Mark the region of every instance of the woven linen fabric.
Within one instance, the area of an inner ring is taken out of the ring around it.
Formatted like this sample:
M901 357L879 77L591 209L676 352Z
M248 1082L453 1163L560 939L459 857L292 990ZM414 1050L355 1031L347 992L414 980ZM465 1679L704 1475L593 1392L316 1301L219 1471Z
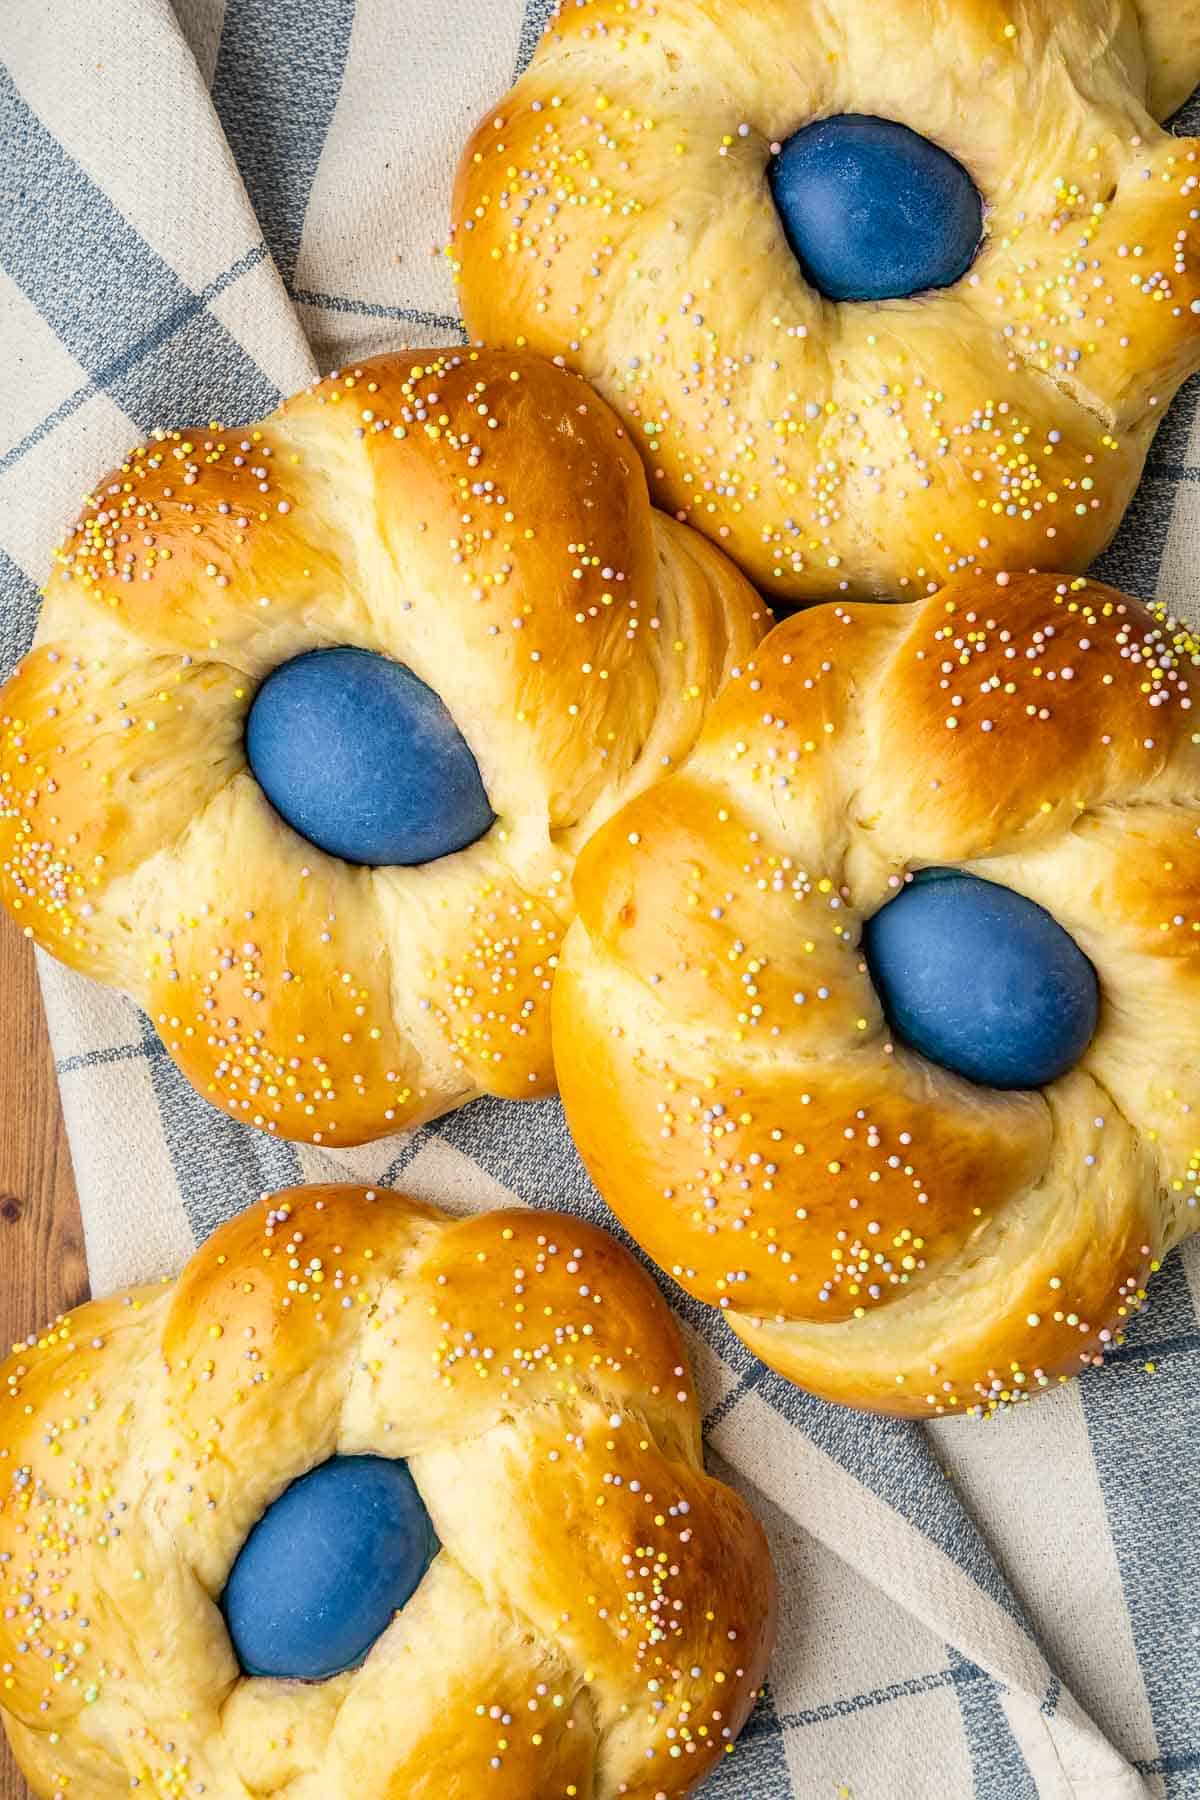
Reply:
M321 369L401 344L464 341L442 244L457 153L472 123L505 93L546 19L546 0L177 0L2 0L0 27L0 665L6 673L29 641L52 548L89 483L155 426L253 419ZM704 1788L705 1800L1032 1800L1200 1796L1200 1564L1193 1532L1200 1473L1200 1243L1157 1277L1150 1306L1105 1368L985 1426L961 1419L924 1427L857 1415L809 1398L760 1365L713 1314L662 1282L683 1318L705 1395L710 1461L750 1499L771 1536L782 1589L781 1635L767 1690L737 1750ZM214 1225L261 1192L312 1179L394 1184L462 1211L516 1202L561 1208L615 1229L577 1160L557 1104L482 1101L415 1134L346 1153L291 1146L239 1126L195 1096L131 1003L44 960L41 970L96 1292L174 1269ZM1099 574L1196 619L1192 580L1200 544L1200 453L1194 385L1164 423L1137 504Z

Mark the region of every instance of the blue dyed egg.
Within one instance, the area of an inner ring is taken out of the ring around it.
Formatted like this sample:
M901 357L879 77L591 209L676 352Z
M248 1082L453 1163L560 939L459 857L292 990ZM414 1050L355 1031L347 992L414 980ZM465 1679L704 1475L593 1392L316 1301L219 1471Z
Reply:
M249 1675L319 1681L360 1664L395 1613L411 1597L439 1547L431 1521L405 1462L370 1456L333 1458L290 1485L253 1528L235 1563L221 1601L240 1666Z
M769 169L771 190L789 242L810 284L833 301L864 301L903 297L956 283L972 264L983 233L983 206L978 192L962 164L934 143L895 121L848 113L808 125L788 139Z
M404 665L363 649L344 647L313 651L284 663L265 680L251 707L246 730L246 750L251 769L273 807L294 830L316 846L351 863L375 866L423 864L462 849L485 834L495 819L474 757L439 696Z
M1034 1089L1066 1073L1078 1060L1096 1031L1100 995L1095 970L1073 939L1044 909L1009 888L952 870L932 870L918 876L865 925L863 944L870 971L894 1033L923 1055L977 1083L1001 1089Z

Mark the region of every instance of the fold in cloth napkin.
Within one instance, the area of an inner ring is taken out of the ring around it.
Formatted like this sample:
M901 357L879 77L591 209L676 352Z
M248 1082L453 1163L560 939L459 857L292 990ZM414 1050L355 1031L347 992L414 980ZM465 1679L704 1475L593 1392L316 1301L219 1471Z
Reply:
M462 341L448 269L440 257L455 157L471 123L506 91L549 10L536 0L178 0L4 0L0 24L0 606L0 664L10 668L28 641L51 548L87 485L153 426L251 419L322 369L398 344ZM808 1398L760 1366L716 1318L664 1285L683 1316L707 1401L710 1458L756 1507L772 1538L783 1594L781 1638L768 1689L737 1752L705 1788L706 1800L849 1796L855 1800L1200 1797L1200 1563L1194 1537L1200 1463L1200 1243L1159 1275L1152 1305L1106 1368L987 1427L960 1419L928 1428L852 1415ZM464 1210L513 1201L566 1208L613 1227L574 1154L557 1105L481 1102L410 1137L343 1154L289 1146L236 1125L192 1094L133 1005L45 962L41 969L97 1292L174 1267L217 1222L264 1189L330 1177L398 1185ZM1200 458L1194 386L1164 425L1136 508L1101 572L1196 619L1190 582L1200 533Z

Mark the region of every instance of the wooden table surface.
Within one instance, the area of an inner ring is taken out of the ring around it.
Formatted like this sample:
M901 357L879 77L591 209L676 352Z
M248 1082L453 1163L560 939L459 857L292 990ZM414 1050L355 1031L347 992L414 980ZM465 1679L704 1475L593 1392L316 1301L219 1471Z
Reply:
M14 1344L86 1296L86 1269L77 1200L31 948L4 914L0 912L0 1357ZM29 1793L4 1744L0 1742L0 1800L29 1800Z

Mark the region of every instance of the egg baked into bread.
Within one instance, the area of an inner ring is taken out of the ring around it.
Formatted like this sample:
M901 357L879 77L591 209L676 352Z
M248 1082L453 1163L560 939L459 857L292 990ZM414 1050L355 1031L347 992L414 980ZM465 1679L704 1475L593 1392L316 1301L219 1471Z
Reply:
M250 1208L200 1247L176 1282L79 1307L0 1365L0 1716L38 1800L122 1800L132 1791L220 1800L433 1800L490 1795L499 1800L678 1800L731 1748L756 1696L774 1633L774 1581L764 1535L738 1496L702 1472L699 1411L679 1333L652 1283L613 1239L569 1217L501 1211L455 1223L428 1205L383 1191L333 1187L292 1190Z
M588 845L575 874L578 909L556 985L556 1060L570 1127L602 1194L650 1254L777 1370L828 1398L899 1414L987 1413L1049 1387L1115 1349L1160 1258L1200 1222L1200 716L1193 703L1200 646L1185 628L1083 578L965 576L927 600L894 607L832 603L780 624L728 685L686 765L618 813Z
M350 1145L420 1122L484 1092L519 1098L553 1092L548 1003L577 847L615 806L686 753L727 668L750 650L767 623L759 597L707 541L650 509L643 472L617 419L582 381L528 355L433 351L383 357L317 383L255 427L159 433L98 486L59 555L33 648L0 694L0 897L28 937L71 966L134 995L195 1088L238 1120L289 1138Z
M722 544L764 592L792 601L841 597L915 598L970 568L1084 569L1111 537L1137 485L1152 434L1180 382L1200 365L1200 254L1197 143L1159 128L1200 77L1200 7L1160 0L921 0L563 0L518 85L480 124L459 166L452 246L467 324L481 339L536 348L584 372L621 413L648 466L654 500Z

